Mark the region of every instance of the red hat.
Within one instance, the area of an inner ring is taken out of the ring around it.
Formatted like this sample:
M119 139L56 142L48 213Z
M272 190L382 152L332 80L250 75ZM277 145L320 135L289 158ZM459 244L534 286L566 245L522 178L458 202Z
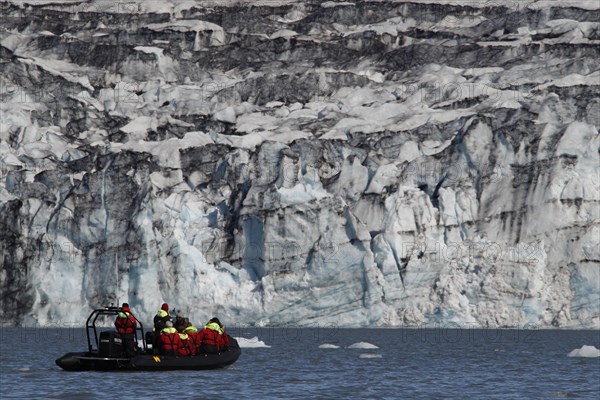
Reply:
M163 303L161 307L161 309L168 312L169 308L169 307L167 303Z

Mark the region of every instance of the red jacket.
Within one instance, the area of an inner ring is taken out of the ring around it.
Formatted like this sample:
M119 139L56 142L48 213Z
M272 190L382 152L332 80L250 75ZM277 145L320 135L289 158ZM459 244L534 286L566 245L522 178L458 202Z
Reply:
M124 309L123 312L119 312L116 320L115 321L115 326L119 334L135 334L137 326L137 321L135 317L130 312L128 309Z
M172 329L176 332L171 333L170 334L166 327L161 333L159 338L160 342L161 348L166 354L178 354L179 350L184 346L179 335L176 330Z
M189 337L187 334L184 334L178 333L178 334L180 338L181 345L177 351L177 354L181 356L190 356L191 354L191 350L190 346ZM182 334L185 337L183 338L182 339Z
M218 352L223 349L229 345L229 341L226 333L224 328L220 327L215 323L209 323L198 333L199 339L202 344L212 345L216 346Z
M192 355L195 355L199 353L201 343L201 339L200 332L186 332L188 336L188 346Z

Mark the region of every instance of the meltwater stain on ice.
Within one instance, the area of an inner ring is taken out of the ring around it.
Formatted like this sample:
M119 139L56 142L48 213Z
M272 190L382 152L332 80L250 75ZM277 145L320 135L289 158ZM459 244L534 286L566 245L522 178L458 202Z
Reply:
M240 348L270 348L271 346L258 339L258 337L255 337L248 339L249 338L239 337L234 338L236 339L238 343Z
M580 349L575 349L566 356L571 357L578 357L593 358L600 357L600 349L598 349L594 346L583 345Z
M358 342L346 347L349 349L379 349L379 347L373 344L366 342Z
M331 344L325 343L318 346L319 349L338 349L341 347L333 344Z

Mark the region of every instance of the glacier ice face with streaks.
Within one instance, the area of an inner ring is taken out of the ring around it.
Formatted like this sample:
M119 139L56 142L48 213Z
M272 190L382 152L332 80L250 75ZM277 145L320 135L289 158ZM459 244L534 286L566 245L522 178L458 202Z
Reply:
M599 7L597 1L473 1L261 2L153 1L3 0L0 36L1 103L0 138L0 314L3 325L80 325L93 307L128 300L138 316L148 321L164 300L198 322L217 314L224 321L248 325L429 326L439 324L500 327L600 327L600 135Z

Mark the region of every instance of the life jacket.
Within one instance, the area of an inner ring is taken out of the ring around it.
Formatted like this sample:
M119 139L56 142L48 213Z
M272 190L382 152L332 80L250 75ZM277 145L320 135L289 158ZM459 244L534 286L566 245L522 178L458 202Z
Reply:
M177 331L174 327L166 327L161 331L160 338L160 342L162 350L167 354L177 354L179 349L182 345L181 339Z
M165 328L161 330L161 334L170 334L177 333L177 330L173 327L165 327Z
M199 334L198 329L192 326L190 326L185 329L185 333L187 334L188 338L188 347L191 353L191 355L195 355L199 353L200 348L201 344L201 337Z
M137 326L137 321L135 317L128 311L119 311L117 317L115 321L115 326L119 334L135 334Z
M154 329L159 332L164 328L167 321L172 319L171 318L169 314L169 313L161 309L160 309L155 316L153 320L154 324Z
M223 335L224 331L219 324L213 322L208 324L200 331L199 336L201 336L201 340L202 344L211 345L216 347L219 352L224 343Z
M206 328L216 332L220 334L222 334L224 333L223 329L219 324L215 322L211 322L211 323L206 324L204 328Z
M159 318L163 318L169 315L168 312L162 309L161 309L157 312L156 316Z
M187 334L185 333L178 333L178 335L180 339L181 345L178 349L177 351L178 355L183 356L188 356L191 354L191 350L189 346L189 338Z

